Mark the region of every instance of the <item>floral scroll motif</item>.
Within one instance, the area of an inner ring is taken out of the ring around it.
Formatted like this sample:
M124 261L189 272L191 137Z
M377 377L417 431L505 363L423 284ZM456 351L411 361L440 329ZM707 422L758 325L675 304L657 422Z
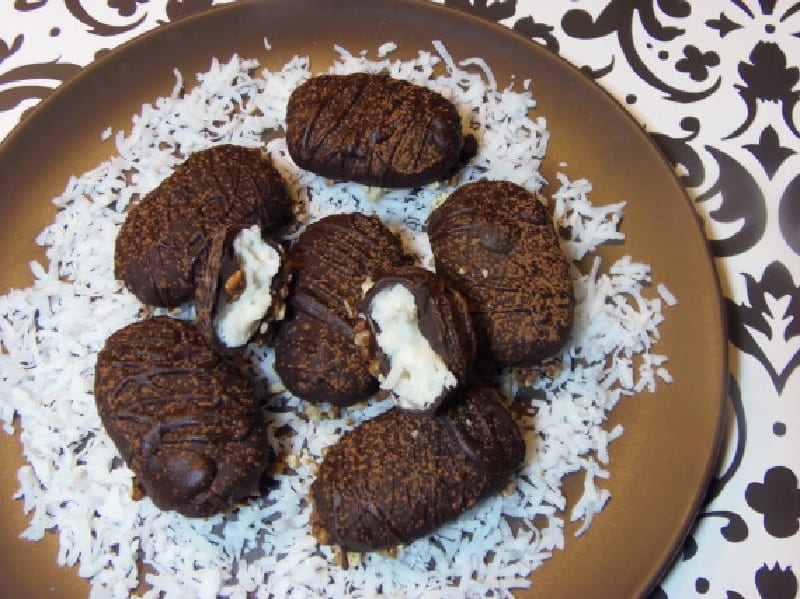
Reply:
M770 264L759 278L747 273L743 274L746 284L748 302L738 304L732 300L726 300L731 341L742 351L757 358L767 370L778 392L781 393L790 375L800 364L800 290L800 286L793 281L791 274L785 265L777 261ZM778 355L789 355L788 361L780 362Z
M566 34L576 38L591 39L614 34L628 64L644 82L667 94L666 99L682 103L690 103L706 98L716 91L721 81L719 77L698 92L681 89L665 81L653 72L634 41L634 24L637 16L650 38L662 42L674 40L686 32L681 28L662 24L657 15L654 0L611 0L595 20L586 10L574 9L564 14L561 24ZM684 57L676 65L676 70L689 72L696 81L708 80L708 67L718 65L720 60L716 52L701 50L688 43L684 48ZM687 18L692 10L689 3L681 0L659 0L658 7L666 17Z

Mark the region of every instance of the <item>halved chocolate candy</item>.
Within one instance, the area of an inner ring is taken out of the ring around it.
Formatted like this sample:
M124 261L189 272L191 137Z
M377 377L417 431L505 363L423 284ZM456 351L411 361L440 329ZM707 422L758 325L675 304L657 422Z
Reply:
M523 463L526 451L522 432L501 400L498 391L486 386L469 387L449 400L431 418L415 418L396 407L364 423L342 436L336 444L328 448L311 491L314 505L311 519L313 531L322 544L340 545L344 550L371 551L409 543L431 532L505 486Z
M230 360L215 353L205 342L194 323L160 316L129 324L111 335L98 355L95 373L95 400L103 425L126 463L136 476L136 484L160 509L173 510L190 517L204 517L230 509L254 490L266 466L268 447L266 428L251 385Z
M464 384L469 374L476 353L476 336L468 306L461 294L449 287L441 277L424 268L409 266L396 269L382 275L366 294L360 305L367 327L368 342L359 338L376 367L381 388L392 392L399 407L416 414L427 414L434 411L446 397Z
M519 185L504 181L478 181L460 187L432 212L427 223L427 230L435 261L436 271L464 296L470 307L479 340L479 355L498 366L530 366L559 351L568 339L573 322L574 294L569 264L560 248L556 232L546 208L534 195Z
M145 304L168 307L174 307L193 298L198 278L203 267L211 235L219 228L229 225L247 225L258 224L265 233L271 232L289 223L293 217L291 204L283 179L268 156L259 150L232 145L219 145L193 154L139 203L131 207L116 239L115 252L115 275Z
M217 350L225 353L241 349L256 335L260 334L266 338L270 325L284 316L289 274L285 261L285 253L282 247L274 241L263 237L258 224L248 227L236 225L218 230L212 237L204 267L196 292L196 309L198 325L206 341Z
M441 95L427 88L381 74L356 73L347 75L322 75L311 78L293 91L287 104L286 131L288 151L298 166L328 178L354 181L369 185L388 187L417 187L450 176L476 153L476 145L473 136L463 137L460 116L455 106Z
M281 325L275 340L275 370L289 391L301 398L316 402L328 401L339 406L349 405L365 399L377 389L377 380L369 373L366 360L355 344L355 327L358 320L358 304L363 294L362 286L367 279L374 278L376 272L388 270L405 262L400 240L375 216L368 216L358 213L346 213L328 216L309 225L289 251L293 272L288 315Z

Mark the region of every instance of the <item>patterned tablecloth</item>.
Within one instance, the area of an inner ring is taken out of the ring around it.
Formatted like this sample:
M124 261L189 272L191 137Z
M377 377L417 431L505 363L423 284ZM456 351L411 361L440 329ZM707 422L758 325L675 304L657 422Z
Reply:
M446 0L447 5L505 25L562 55L602 85L643 124L675 165L702 218L721 276L730 329L730 422L725 448L698 522L669 574L654 591L653 597L707 597L785 599L797 596L800 559L800 312L800 1L782 0ZM40 100L103 53L143 32L224 2L205 0L6 0L0 8L0 139Z

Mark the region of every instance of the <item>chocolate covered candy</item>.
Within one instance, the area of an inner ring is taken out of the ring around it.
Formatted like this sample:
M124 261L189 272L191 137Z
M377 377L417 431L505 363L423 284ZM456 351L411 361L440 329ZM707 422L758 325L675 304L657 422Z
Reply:
M367 398L378 390L377 380L369 373L366 360L361 356L353 340L353 329L343 324L337 326L309 314L299 312L281 323L275 342L275 369L287 389L298 397L315 403L328 402L338 406L351 405Z
M311 491L313 501L312 528L321 543L340 545L344 550L370 551L405 544L432 532L438 527L472 507L481 499L504 488L524 461L525 445L521 431L501 401L497 391L489 387L471 387L451 398L431 418L415 418L395 407L343 435L337 443L328 448Z
M379 379L381 388L392 391L397 405L413 413L426 414L434 411L445 398L465 382L475 357L476 337L468 306L461 294L449 287L441 277L423 267L406 266L383 274L369 290L359 306L367 325L363 334L357 337L357 342L364 346Z
M130 324L111 335L98 355L95 373L95 400L103 425L126 463L136 476L135 485L161 509L177 511L189 517L204 517L229 509L249 494L258 483L267 462L266 428L251 385L228 359L217 355L206 343L193 323L160 316Z
M291 204L282 178L267 155L258 150L231 145L219 145L193 154L139 203L131 207L117 237L115 248L115 274L144 304L173 307L193 298L197 280L204 264L211 235L219 228L231 225L259 225L264 232L270 232L288 223L292 217Z
M358 317L358 302L362 299L364 283L376 273L403 264L404 258L400 242L378 218L357 213L345 213L326 217L308 226L288 253L293 274L287 319L281 324L275 342L275 369L286 387L296 396L315 402L329 402L340 406L353 404L364 399L377 390L377 381L368 371L367 362L355 344L355 328Z
M217 351L227 353L242 349L255 335L260 334L266 339L272 323L284 317L285 299L288 293L288 272L283 248L275 241L262 237L258 224L247 227L237 225L218 230L211 238L207 257L196 291L196 309L198 326L206 341Z
M462 136L460 116L454 105L440 94L423 87L382 74L355 73L348 75L323 75L311 78L293 91L287 104L286 135L289 153L298 166L328 178L354 181L369 185L388 187L416 187L450 176L475 153L475 139Z
M461 186L432 212L426 225L435 260L436 271L466 298L478 333L479 354L500 366L529 366L557 352L567 340L572 326L574 307L574 294L568 263L560 248L556 232L545 206L532 194L520 186L506 181L480 181Z

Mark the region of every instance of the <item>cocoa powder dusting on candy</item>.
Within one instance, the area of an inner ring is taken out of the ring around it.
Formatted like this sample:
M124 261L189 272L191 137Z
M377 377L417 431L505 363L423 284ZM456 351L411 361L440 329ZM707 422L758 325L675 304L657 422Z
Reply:
M95 377L95 401L104 426L126 463L136 475L136 488L162 509L175 510L188 517L205 517L231 508L255 487L266 465L267 440L265 427L253 388L232 362L216 354L206 343L193 323L161 316L130 324L112 334L98 355Z
M283 179L267 155L258 150L227 144L212 147L192 154L138 204L131 207L116 240L114 259L115 275L145 304L172 308L193 298L197 280L203 267L211 235L217 228L229 225L260 225L264 232L274 231L288 224L292 218L292 208Z
M352 181L382 187L417 187L449 176L476 153L474 141L469 135L466 139L462 136L461 119L455 106L441 95L426 88L382 74L355 73L348 75L323 75L312 78L294 90L287 105L287 144L290 155L298 166L332 179Z
M320 542L336 544L348 550L370 551L409 543L462 513L486 496L504 487L523 462L525 446L521 431L502 403L497 391L487 386L473 386L451 399L431 418L414 418L395 408L365 422L345 435L328 449L312 487L314 510L312 518Z
M502 366L529 366L557 352L567 340L572 326L575 299L568 263L560 247L555 229L544 205L526 189L507 181L479 181L461 186L429 216L427 227L437 272L467 298L479 337L479 347L484 359Z

